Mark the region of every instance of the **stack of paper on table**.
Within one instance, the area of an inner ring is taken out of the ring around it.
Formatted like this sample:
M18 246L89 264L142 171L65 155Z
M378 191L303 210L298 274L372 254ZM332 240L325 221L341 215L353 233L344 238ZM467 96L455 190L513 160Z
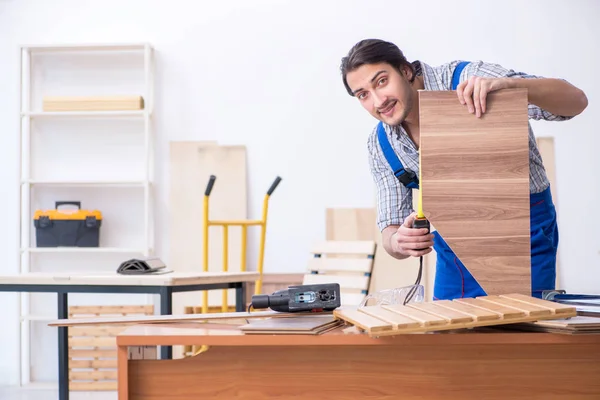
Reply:
M515 324L514 328L521 330L570 334L596 334L600 333L600 318L584 316L578 316L564 319L550 320L531 322Z
M335 319L334 315L328 315L324 316L309 316L282 318L270 318L250 321L248 324L240 326L240 329L246 334L305 334L314 335L321 334L342 325L343 321Z

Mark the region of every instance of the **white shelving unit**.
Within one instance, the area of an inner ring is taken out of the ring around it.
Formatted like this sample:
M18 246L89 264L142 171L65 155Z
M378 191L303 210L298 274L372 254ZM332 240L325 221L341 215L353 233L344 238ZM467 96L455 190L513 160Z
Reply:
M20 47L21 66L20 131L21 153L20 190L20 274L35 271L46 272L68 268L115 270L118 266L115 261L137 256L149 256L154 254L154 209L153 205L154 143L151 124L154 105L154 50L149 43L127 43L121 44L25 45ZM54 209L54 201L81 201L81 209L96 209L102 212L103 218L100 230L100 247L94 248L62 247L58 248L36 247L33 217L35 209ZM44 95L112 95L116 94L141 95L144 100L144 110L124 111L87 111L43 112L42 99ZM56 311L32 311L32 294L23 293L20 298L21 340L21 385L31 384L32 336L31 322L56 319ZM39 308L44 308L43 300L34 304ZM145 296L148 302L152 300L152 296ZM57 376L53 371L48 376Z

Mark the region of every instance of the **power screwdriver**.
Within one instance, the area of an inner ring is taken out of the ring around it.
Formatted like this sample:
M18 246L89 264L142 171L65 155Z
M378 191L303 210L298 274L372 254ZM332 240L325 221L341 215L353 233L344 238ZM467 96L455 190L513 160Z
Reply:
M250 306L256 309L262 309L269 308L274 311L285 312L298 312L309 311L314 312L331 311L341 306L340 284L336 283L328 283L326 284L300 285L291 286L286 289L279 290L270 295L266 294L253 295Z

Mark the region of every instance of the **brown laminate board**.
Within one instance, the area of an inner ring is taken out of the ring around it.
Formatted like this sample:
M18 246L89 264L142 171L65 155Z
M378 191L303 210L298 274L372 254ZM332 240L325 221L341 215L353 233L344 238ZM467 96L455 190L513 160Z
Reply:
M479 119L460 104L454 91L419 91L421 171L421 186L424 214L488 295L507 293L531 294L529 207L529 168L527 90L507 89L487 94L487 111Z

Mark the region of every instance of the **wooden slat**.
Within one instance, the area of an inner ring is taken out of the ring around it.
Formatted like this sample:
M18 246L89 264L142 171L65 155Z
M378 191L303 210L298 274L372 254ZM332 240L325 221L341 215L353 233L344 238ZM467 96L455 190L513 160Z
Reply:
M74 347L112 347L116 346L116 337L76 337L72 338L69 338L68 341L69 346Z
M103 368L117 368L117 358L113 359L107 359L103 360L99 359L89 360L85 360L73 359L69 360L69 365L70 369L80 369L85 368L90 369L90 368L94 369Z
M386 309L379 306L366 306L359 309L359 311L386 322L391 324L393 329L414 328L421 326L419 322L411 318L402 315L392 311Z
M474 318L461 312L445 308L439 306L434 302L424 302L422 303L411 303L407 304L408 307L423 311L444 319L450 323L473 322Z
M80 349L69 349L68 354L70 358L116 358L117 354L116 349L104 350Z
M462 313L470 316L476 321L484 321L497 320L501 318L501 313L489 310L485 310L480 308L474 307L468 304L465 304L454 301L448 300L438 300L434 302L437 306Z
M504 319L518 318L526 316L526 312L505 306L495 303L490 302L486 302L480 298L467 298L463 299L459 299L453 300L460 303L468 304L485 310L494 311L498 312L502 314Z
M531 316L541 316L548 315L552 314L551 310L544 308L531 304L521 302L507 298L491 295L493 296L489 296L483 297L480 299L486 302L492 302L496 304L500 304L505 306L514 308L525 312Z
M44 96L42 106L44 111L100 111L123 110L142 110L144 107L144 101L142 97L137 95L114 95L112 96Z
M145 314L152 313L154 309L154 305L124 305L82 306L77 305L69 307L69 315L81 317L89 315L108 314Z
M371 272L373 264L373 259L364 258L337 258L317 257L313 257L308 260L308 270L312 271L327 272L337 271L344 272Z
M474 277L488 294L516 293L531 294L529 226L529 162L527 92L521 89L507 89L490 93L487 98L487 111L481 118L473 117L457 99L453 91L419 91L421 171L421 185L424 213L433 225Z
M556 314L561 314L570 313L572 309L572 306L564 304L556 303L545 300L516 293L514 294L500 295L500 297L514 300L522 303L529 304L548 309L552 312Z
M369 283L369 276L359 275L354 276L348 275L322 274L306 274L303 283L306 284L316 284L335 283L339 283L341 288L345 288L363 290L367 290Z
M338 309L338 312L343 312L344 317L343 319L361 328L370 333L380 333L384 331L391 331L393 326L389 323L362 312L355 308L347 308Z
M71 381L69 384L69 389L72 391L116 391L118 386L118 382L116 381Z
M382 308L392 311L410 318L419 322L424 326L434 326L447 324L446 319L414 308L408 307L398 304L394 304L392 305L383 305Z
M126 326L101 326L97 327L93 326L87 326L83 327L70 327L68 330L68 334L70 337L85 336L116 336L126 328Z
M69 379L74 380L117 380L117 369L114 370L90 371L73 371L69 372Z
M361 241L328 240L315 243L311 248L311 254L317 254L358 255L373 255L375 252L375 242L370 240L368 241Z

